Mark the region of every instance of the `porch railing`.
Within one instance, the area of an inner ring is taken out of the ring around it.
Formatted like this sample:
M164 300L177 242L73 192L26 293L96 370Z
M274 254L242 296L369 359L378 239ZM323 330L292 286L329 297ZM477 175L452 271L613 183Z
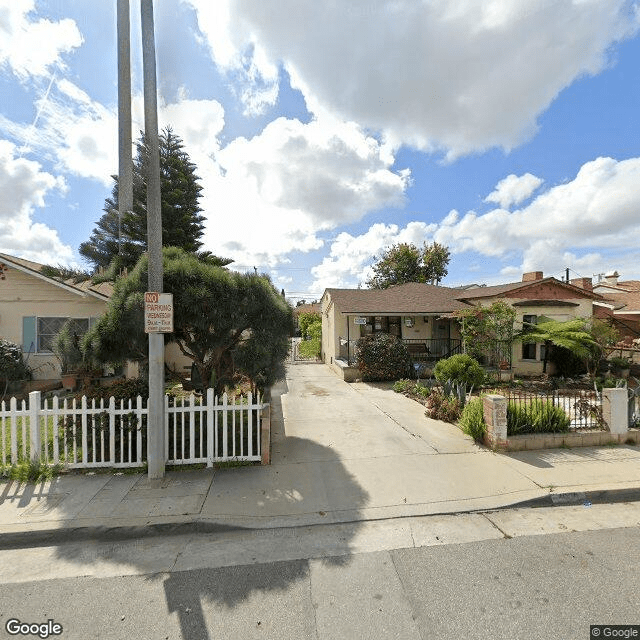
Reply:
M462 351L462 344L460 339L438 338L433 339L403 339L414 362L435 362L441 359L447 358ZM347 341L346 338L339 337L339 358L346 361L350 359L353 364L356 360L356 350L357 340L351 340Z
M407 347L413 360L417 362L433 362L444 359L461 352L462 344L460 339L442 338L433 338L429 339L402 339Z

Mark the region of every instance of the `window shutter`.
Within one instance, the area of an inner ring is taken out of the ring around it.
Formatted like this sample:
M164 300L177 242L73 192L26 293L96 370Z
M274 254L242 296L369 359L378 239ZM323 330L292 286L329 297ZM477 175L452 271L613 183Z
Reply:
M36 317L23 317L23 335L22 348L24 353L34 353L37 351L36 338Z

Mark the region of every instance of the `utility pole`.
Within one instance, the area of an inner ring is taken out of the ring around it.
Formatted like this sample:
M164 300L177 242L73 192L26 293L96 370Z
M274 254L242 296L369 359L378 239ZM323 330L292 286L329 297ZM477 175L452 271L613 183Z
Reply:
M130 48L130 13L129 0L118 0L117 7L118 70L118 112L119 134L118 214L118 254L122 252L122 219L124 214L133 208L132 161L131 79Z
M145 137L148 152L147 173L147 243L149 262L149 291L163 293L162 232L160 176L155 45L153 11L153 0L141 0L141 22L143 54ZM160 333L149 333L149 403L148 408L147 439L148 479L164 478L165 468L164 382L164 335Z

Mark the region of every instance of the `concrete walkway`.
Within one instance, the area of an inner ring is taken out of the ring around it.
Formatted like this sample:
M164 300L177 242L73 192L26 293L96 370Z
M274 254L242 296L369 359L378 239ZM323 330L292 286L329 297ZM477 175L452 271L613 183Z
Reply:
M625 446L497 454L478 446L454 426L425 418L423 406L392 391L388 385L346 384L322 364L291 364L287 377L273 395L272 465L169 473L163 481L150 481L142 474L69 474L35 485L0 482L0 547L58 540L205 531L371 521L380 519L493 509L532 500L545 501L556 495L558 502L595 496L640 500L640 447Z

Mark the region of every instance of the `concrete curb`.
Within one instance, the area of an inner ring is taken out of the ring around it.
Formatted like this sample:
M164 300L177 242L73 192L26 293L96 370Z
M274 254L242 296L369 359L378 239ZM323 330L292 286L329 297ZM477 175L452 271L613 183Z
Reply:
M632 488L554 493L493 508L480 508L432 513L405 515L369 519L338 521L330 521L322 523L298 523L274 527L244 526L200 519L107 527L102 525L0 532L0 550L53 546L60 544L97 541L102 542L114 542L152 537L207 534L248 533L278 529L294 529L316 526L320 527L371 521L388 520L399 520L411 517L451 516L475 513L487 513L514 509L561 506L621 503L630 502L640 502L640 488Z

